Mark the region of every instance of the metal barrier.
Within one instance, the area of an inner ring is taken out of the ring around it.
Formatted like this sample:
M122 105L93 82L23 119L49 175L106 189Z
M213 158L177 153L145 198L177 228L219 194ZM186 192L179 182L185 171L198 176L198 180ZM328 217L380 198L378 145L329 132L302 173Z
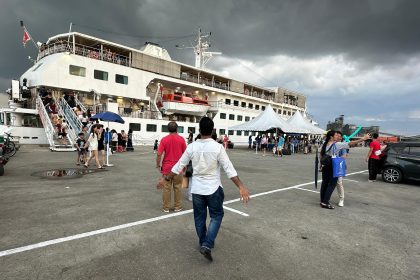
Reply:
M68 104L64 98L62 97L58 102L60 114L64 116L69 126L69 128L68 133L70 137L70 143L73 144L77 138L77 134L82 130L82 124L76 115L73 110Z

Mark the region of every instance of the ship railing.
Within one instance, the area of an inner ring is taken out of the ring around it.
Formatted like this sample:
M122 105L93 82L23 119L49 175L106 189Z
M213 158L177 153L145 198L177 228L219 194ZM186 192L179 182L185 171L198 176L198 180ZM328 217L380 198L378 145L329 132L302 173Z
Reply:
M77 98L77 94L75 97L76 106L79 106L81 110L85 113L87 110L83 103Z
M129 57L112 52L108 50L102 51L100 49L87 46L79 44L75 44L74 51L73 48L73 44L69 45L65 43L61 43L57 44L47 45L44 49L39 52L37 60L39 60L46 56L57 53L61 53L65 52L72 53L86 57L105 61L121 65L128 66L130 65L129 61Z
M42 123L44 127L49 144L51 149L55 150L54 136L54 132L55 134L54 128L45 108L41 98L39 95L36 100L36 106Z
M224 83L216 80L214 81L207 78L195 76L196 75L192 75L186 72L182 72L180 78L182 80L183 80L207 86L225 90L230 90L230 88L227 83Z
M64 116L67 121L68 124L70 129L69 129L68 133L71 139L70 143L74 144L72 143L77 139L77 135L82 129L82 123L74 112L72 108L71 108L63 97L58 101L59 106L60 114Z
M130 112L130 110L126 110L131 108L125 108L119 107L119 115L123 117L137 118L146 119L159 119L159 111L143 111L139 110L134 112Z

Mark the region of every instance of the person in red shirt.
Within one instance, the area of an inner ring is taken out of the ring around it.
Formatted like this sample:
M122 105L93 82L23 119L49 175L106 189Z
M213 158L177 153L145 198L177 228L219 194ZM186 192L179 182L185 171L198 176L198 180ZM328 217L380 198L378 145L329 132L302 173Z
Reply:
M177 131L178 127L177 123L172 121L168 123L168 128L169 134L161 139L158 150L157 154L156 163L156 167L160 169L163 177L166 178L165 174L166 175L170 173L172 168L179 160L186 149L186 144L184 138L178 135ZM165 184L162 195L163 205L163 212L168 213L171 206L171 200L172 188L174 191L174 211L178 212L182 210L182 195L181 191L182 185L182 175L175 176Z
M378 136L378 133L374 133L372 136L373 140L370 144L370 149L368 153L366 158L366 162L368 162L369 178L368 182L372 182L376 181L379 166L381 151L380 144L377 140Z

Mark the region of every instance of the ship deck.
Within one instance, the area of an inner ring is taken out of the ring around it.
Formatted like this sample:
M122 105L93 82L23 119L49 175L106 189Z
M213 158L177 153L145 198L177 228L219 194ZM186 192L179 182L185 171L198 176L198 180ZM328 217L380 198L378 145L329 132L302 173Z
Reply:
M161 193L154 187L159 174L154 167L155 157L150 147L136 147L135 152L112 155L109 160L115 165L104 171L73 179L45 179L30 175L43 170L75 168L75 153L55 153L38 146L23 146L5 167L6 172L0 181L0 273L2 279L309 279L353 279L388 279L391 275L396 279L419 279L420 263L418 252L420 244L420 210L418 206L420 187L411 183L394 185L382 182L368 183L364 159L366 148L353 148L348 164L350 174L344 182L346 191L345 207L333 210L321 209L318 204L319 194L313 185L313 155L298 154L281 158L270 156L264 157L246 149L232 149L228 153L241 178L254 196L247 206L237 201L238 193L236 187L224 175L222 180L225 191L225 216L213 252L214 262L210 264L199 254L190 201L183 200L185 212L167 214L161 213ZM338 196L334 193L332 198L335 202Z

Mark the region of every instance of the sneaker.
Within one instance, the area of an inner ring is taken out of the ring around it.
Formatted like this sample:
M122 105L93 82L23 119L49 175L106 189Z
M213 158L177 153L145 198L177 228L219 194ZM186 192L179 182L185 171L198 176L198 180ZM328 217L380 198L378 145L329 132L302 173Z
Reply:
M183 210L183 208L178 208L180 209L174 209L174 212L179 212ZM169 212L169 211L168 210L168 212Z
M339 207L343 207L344 205L344 199L339 199L338 205Z
M169 213L170 212L169 209L163 209L161 210L165 213Z
M203 255L204 255L205 258L211 262L213 261L212 255L211 254L211 250L208 248L204 246L203 245L200 249L200 253Z

